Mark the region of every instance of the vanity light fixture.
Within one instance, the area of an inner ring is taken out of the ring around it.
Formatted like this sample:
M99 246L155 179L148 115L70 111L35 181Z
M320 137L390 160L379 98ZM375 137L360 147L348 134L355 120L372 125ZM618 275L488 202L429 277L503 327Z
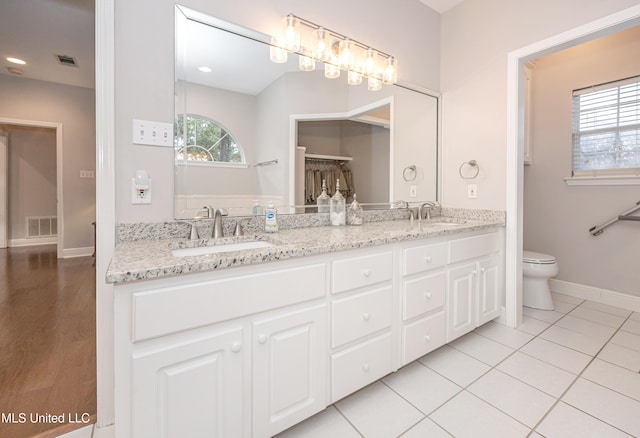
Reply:
M280 63L286 62L288 53L296 53L299 57L299 68L303 71L311 71L315 69L315 62L324 62L325 77L332 79L339 77L342 70L347 71L347 80L350 85L360 85L366 77L369 90L376 91L381 89L383 84L395 84L397 80L397 59L393 56L383 52L331 30L289 13L283 20L284 28L282 35L271 37L270 58L273 62Z

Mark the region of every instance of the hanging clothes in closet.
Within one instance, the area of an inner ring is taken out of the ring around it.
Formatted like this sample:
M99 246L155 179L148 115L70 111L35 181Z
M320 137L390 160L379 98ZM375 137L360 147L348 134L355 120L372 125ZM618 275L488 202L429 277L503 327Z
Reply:
M344 161L339 161L328 159L307 158L305 160L305 202L307 205L316 203L316 199L322 192L322 180L326 181L328 196L334 196L336 188L336 181L340 179L340 190L343 196L347 199L351 197L355 191L352 173Z

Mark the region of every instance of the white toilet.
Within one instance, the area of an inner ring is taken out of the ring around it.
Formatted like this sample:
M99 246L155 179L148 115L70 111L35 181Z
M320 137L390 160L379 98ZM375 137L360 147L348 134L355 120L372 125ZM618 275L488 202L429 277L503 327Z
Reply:
M525 250L523 253L523 305L527 307L543 310L553 310L554 306L550 289L549 290L548 279L557 275L559 271L558 265L554 256Z

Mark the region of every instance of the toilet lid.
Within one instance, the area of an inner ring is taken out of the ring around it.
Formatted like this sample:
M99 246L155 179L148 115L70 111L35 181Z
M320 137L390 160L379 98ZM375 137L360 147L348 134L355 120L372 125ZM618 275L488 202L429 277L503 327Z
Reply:
M552 264L556 262L556 260L553 256L546 254L530 251L523 251L523 262L527 263L540 264Z

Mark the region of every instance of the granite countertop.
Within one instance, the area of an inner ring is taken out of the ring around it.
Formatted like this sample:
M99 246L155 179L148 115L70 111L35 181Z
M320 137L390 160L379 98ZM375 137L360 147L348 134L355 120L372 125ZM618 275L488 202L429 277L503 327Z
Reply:
M231 267L261 263L322 254L394 243L501 227L505 225L504 217L487 217L470 219L457 217L436 217L429 221L396 220L366 223L361 226L355 226L299 228L283 230L276 233L249 233L241 237L229 237L221 239L208 239L190 240L178 238L159 240L141 240L118 243L114 255L106 274L106 282L115 284L180 275L190 273L218 270ZM248 241L261 240L269 242L274 245L266 247L208 254L176 257L172 254L173 249Z

